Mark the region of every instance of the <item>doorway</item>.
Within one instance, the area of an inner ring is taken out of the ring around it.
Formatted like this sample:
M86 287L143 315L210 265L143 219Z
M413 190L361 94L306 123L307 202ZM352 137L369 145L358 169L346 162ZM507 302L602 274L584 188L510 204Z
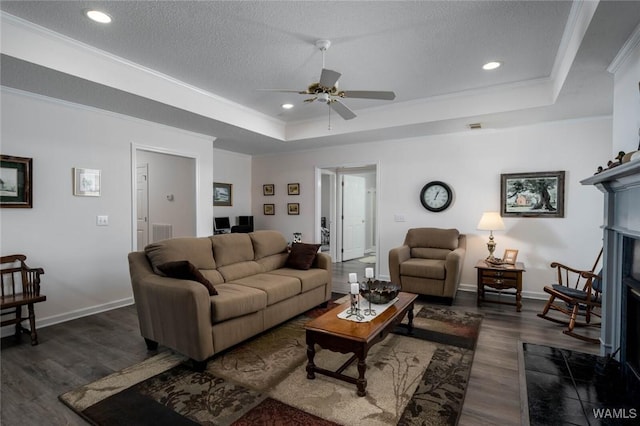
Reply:
M132 213L134 229L132 245L134 250L143 250L146 245L164 239L178 237L195 236L197 232L197 189L196 159L187 155L150 148L138 148L133 149L132 167L135 171L133 182L133 194Z
M319 190L316 199L316 228L318 233L317 237L322 243L322 249L330 254L334 262L343 262L356 259L365 267L377 268L378 224L377 215L378 164L370 164L361 166L356 165L316 168Z

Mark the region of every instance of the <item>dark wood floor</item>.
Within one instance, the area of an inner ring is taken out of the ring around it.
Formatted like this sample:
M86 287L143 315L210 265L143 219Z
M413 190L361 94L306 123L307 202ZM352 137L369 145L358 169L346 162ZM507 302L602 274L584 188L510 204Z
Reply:
M130 306L41 329L39 333L39 345L31 348L25 335L22 344L16 345L11 338L3 339L0 355L1 371L0 404L2 425L82 425L87 424L57 399L58 395L141 361L149 356L139 332L135 308ZM598 353L598 347L563 335L559 326L536 317L542 306L542 301L524 300L523 312L517 313L514 307L503 305L491 305L476 307L475 293L459 292L453 307L484 314L483 321L461 419L459 425L520 425L520 388L517 353L519 342L524 341L577 350L589 353ZM334 280L345 282L349 272L356 272L361 276L368 265L357 261L334 265Z

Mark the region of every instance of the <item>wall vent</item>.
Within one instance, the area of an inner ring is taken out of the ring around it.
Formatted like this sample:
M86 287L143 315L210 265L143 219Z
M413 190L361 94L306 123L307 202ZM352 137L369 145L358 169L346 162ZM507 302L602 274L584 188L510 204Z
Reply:
M172 224L162 224L156 223L152 225L152 242L157 242L162 240L169 239L173 237Z

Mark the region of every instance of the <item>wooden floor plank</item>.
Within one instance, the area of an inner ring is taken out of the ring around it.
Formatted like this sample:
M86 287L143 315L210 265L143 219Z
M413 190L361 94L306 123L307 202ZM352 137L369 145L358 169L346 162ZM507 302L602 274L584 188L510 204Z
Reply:
M58 400L58 395L139 362L150 356L140 335L135 307L129 306L40 329L38 346L32 347L25 336L22 344L16 345L11 338L3 339L0 355L1 385L0 389L1 425L87 425L84 421ZM562 327L536 317L544 302L525 299L522 312L518 313L512 305L485 305L477 308L475 293L459 292L452 306L457 309L480 313L484 316L459 425L520 425L520 408L518 358L518 345L523 341L561 347L589 353L598 353L598 347L561 334ZM347 283L348 272L355 272L364 277L364 268L374 266L356 261L334 264L334 282Z

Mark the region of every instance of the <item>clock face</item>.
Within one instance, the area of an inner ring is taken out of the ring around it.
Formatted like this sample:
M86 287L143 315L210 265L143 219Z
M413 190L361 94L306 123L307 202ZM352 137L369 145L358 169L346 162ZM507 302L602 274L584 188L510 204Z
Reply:
M425 185L422 189L420 196L420 200L423 206L429 211L438 212L442 211L449 207L452 201L452 192L450 187L446 183L438 181L433 181Z

